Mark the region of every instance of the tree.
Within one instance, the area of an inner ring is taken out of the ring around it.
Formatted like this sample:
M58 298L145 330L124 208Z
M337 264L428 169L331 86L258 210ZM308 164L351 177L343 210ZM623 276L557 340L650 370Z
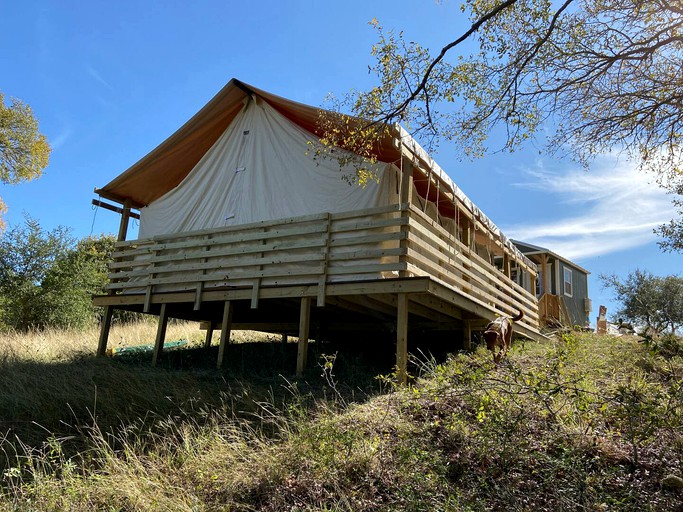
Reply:
M14 184L33 179L40 176L44 168L48 165L51 148L47 141L46 137L39 132L38 123L30 107L14 97L9 106L5 105L4 95L0 92L0 182L7 184ZM0 198L0 216L7 209ZM0 230L5 226L0 217Z
M93 323L100 316L99 308L93 308L92 295L105 293L105 287L108 282L108 265L116 240L113 235L88 236L80 240L56 262L48 271L42 284L43 293L42 300L37 308L41 314L43 325L54 327L82 327Z
M442 138L454 142L465 157L478 157L491 150L487 144L491 132L501 136L502 143L495 150L512 150L548 131L545 150L570 156L587 166L596 155L618 149L639 163L644 171L654 171L661 185L675 192L681 177L683 129L683 75L680 71L683 54L683 5L667 0L562 0L466 0L462 7L472 25L435 55L417 43L405 41L403 34L385 30L373 19L380 39L371 51L377 60L372 69L380 83L371 90L353 94L338 105L356 117L373 120L348 135L330 137L331 143L371 153L372 139L382 136L387 127L398 121L429 148ZM659 233L672 242L671 249L680 249L683 218Z
M36 220L27 216L24 225L12 227L5 232L0 240L0 326L13 328L18 330L39 329L47 327L81 327L93 322L98 313L92 306L91 295L103 292L107 281L107 264L115 243L114 236L108 235L85 238L76 242L67 228L59 227L51 231L44 231Z
M616 297L622 303L622 307L616 314L637 325L644 326L646 334L660 335L668 329L672 334L683 327L683 278L676 276L657 277L646 271L637 269L628 275L623 282L615 275L604 275L600 276L604 286L613 289Z

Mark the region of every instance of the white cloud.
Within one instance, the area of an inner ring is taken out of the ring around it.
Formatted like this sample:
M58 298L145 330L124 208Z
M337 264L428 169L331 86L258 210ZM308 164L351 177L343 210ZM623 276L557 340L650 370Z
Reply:
M606 157L596 160L596 165L589 171L573 169L563 172L552 172L544 168L541 162L536 168L525 170L527 180L513 185L529 189L543 191L558 208L546 207L537 218L542 218L544 212L551 220L534 224L530 223L506 227L502 230L510 237L548 248L570 259L578 259L607 254L651 243L656 240L653 229L672 218L674 214L670 196L653 182L652 176L638 170L634 165ZM571 211L570 215L557 215L563 211Z

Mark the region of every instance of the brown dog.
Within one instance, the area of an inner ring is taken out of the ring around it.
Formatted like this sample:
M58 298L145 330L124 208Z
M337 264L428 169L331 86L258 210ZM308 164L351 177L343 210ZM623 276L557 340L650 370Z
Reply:
M524 316L523 311L520 310L519 314L514 317L503 316L496 319L488 324L485 329L483 334L486 341L487 347L493 354L494 360L497 365L503 357L505 357L511 345L512 331L512 323L521 320ZM496 348L499 351L496 353Z

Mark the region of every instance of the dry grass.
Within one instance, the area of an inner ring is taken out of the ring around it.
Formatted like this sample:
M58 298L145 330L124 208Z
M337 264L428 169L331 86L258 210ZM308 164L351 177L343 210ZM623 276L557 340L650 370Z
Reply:
M0 332L0 360L30 361L51 363L70 360L78 356L95 354L99 337L99 327L94 326L88 329L70 330L49 329L22 333L12 331ZM157 323L150 320L136 323L114 324L110 332L108 347L114 348L144 345L153 343L156 335ZM205 331L200 331L198 322L172 322L167 326L166 341L179 340L186 340L194 344L204 343ZM273 341L280 338L273 335L254 331L232 331L231 336L231 343ZM220 333L214 332L213 343L217 343Z
M328 381L330 401L313 397L304 380L290 383L282 400L208 369L151 369L147 363L73 359L67 366L72 369L96 364L93 376L101 388L110 378L123 400L108 409L107 415L126 404L135 404L117 429L102 429L103 412L71 432L80 442L53 434L32 447L7 437L2 449L15 450L6 461L0 507L21 510L298 510L374 511L379 510L681 510L683 494L662 484L665 475L683 473L683 359L672 349L666 355L632 339L612 339L578 334L543 345L518 345L508 362L496 368L485 351L453 357L446 365L427 360L413 387L376 397L362 404L345 401L333 378ZM52 391L52 401L75 399L77 385L71 381L69 394ZM153 421L143 421L146 406L157 407ZM162 413L154 402L165 398L174 404ZM191 388L200 394L183 402L181 394ZM221 385L210 384L217 377Z

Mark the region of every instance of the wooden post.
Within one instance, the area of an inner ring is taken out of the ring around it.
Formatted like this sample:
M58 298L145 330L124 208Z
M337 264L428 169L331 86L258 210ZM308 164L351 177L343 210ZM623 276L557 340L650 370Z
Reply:
M331 239L331 214L327 213L327 220L326 218L327 225L326 240L324 248L324 252L322 257L323 265L323 271L319 281L316 307L324 307L325 305L326 286L328 275L329 258Z
M400 197L401 203L410 203L412 199L413 185L413 166L411 161L408 158L404 157L402 159L402 171L401 184Z
M410 216L410 210L409 206L412 201L413 185L413 167L411 162L404 156L401 161L402 169L400 196L401 203L408 205L407 209L401 212L402 216ZM408 247L409 225L402 225L400 228L401 232L406 233L406 238L399 241L399 248L406 252L399 257L399 262L408 265L408 259L407 255ZM399 270L399 277L410 277L410 273L406 270Z
M204 344L204 348L209 348L211 345L214 327L213 329L213 322L209 322L209 324L207 327L206 331L206 335Z
M463 244L467 246L470 251L473 245L472 224L466 218L463 224L463 231L462 240Z
M548 264L548 257L546 253L541 256L541 266L542 278L541 295L545 293L551 294L550 283L550 278Z
M511 262L510 257L507 252L504 252L503 257L503 272L506 277L511 278Z
M109 332L110 330L112 317L114 309L113 306L105 306L103 322L101 328L100 336L98 345L97 356L101 357L105 355L107 347Z
M296 370L297 376L301 376L306 366L308 355L308 348L310 324L310 315L311 297L301 297L300 317L299 336L297 358L297 368Z
M131 199L126 199L123 204L123 212L122 212L117 241L125 241L127 234L128 227L130 215L131 203Z
M167 325L168 320L167 305L166 303L162 303L161 308L158 326L153 354L152 362L152 366L156 366L158 360L162 352L163 348Z
M472 341L472 335L471 320L464 320L464 334L463 347L465 351L470 351L472 347L471 339Z
M398 383L404 386L407 382L407 361L408 315L408 294L404 293L399 293L397 299L397 337L396 362Z
M217 368L221 368L224 358L225 350L230 338L231 331L232 315L233 309L231 301L225 301L224 306L222 322L218 356L217 363Z

